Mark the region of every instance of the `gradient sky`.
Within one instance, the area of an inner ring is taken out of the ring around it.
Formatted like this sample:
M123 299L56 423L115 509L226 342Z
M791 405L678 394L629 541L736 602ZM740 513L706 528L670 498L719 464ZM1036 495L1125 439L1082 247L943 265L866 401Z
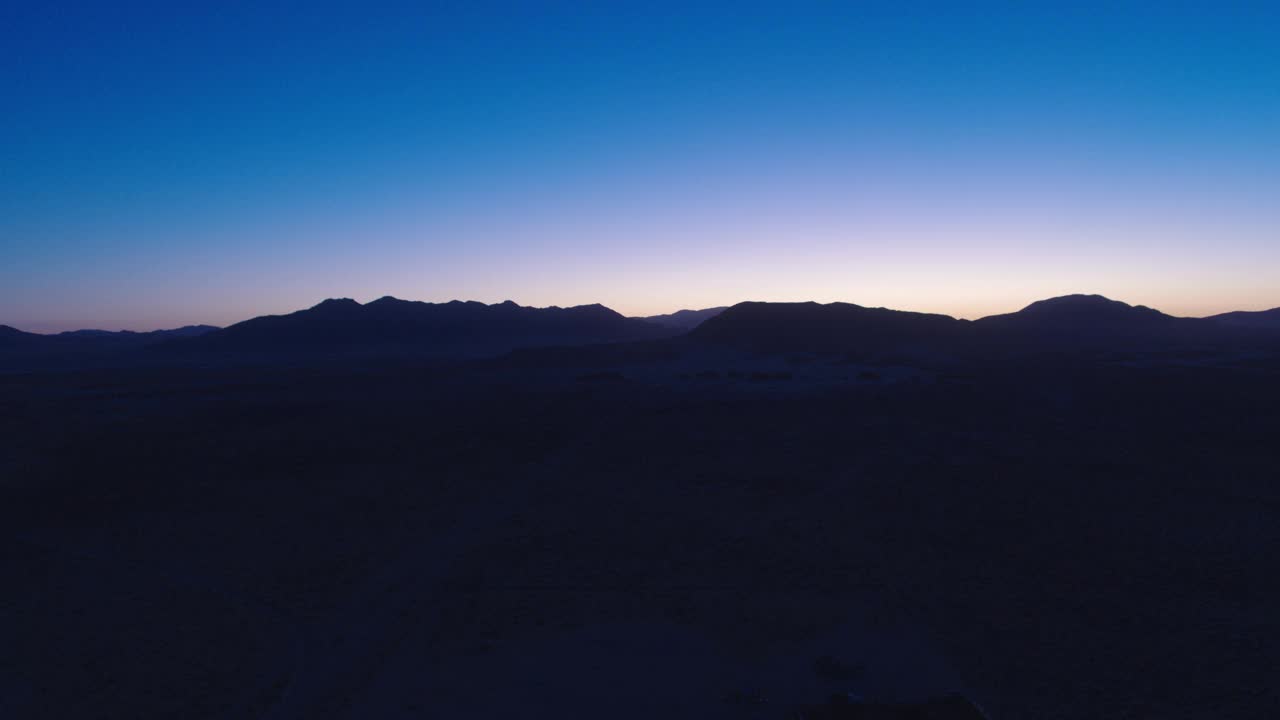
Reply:
M237 320L309 306L326 297L509 300L532 305L603 303L627 314L650 314L747 300L835 300L977 317L1068 292L1095 292L1185 315L1280 306L1280 3L1021 3L804 2L644 3L234 3L23 3L0 7L0 323L40 332L86 327L142 329Z

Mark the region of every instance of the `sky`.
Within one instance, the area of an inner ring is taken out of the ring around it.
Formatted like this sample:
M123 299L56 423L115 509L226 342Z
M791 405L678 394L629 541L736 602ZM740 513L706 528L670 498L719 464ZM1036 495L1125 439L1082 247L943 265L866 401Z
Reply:
M602 303L628 315L645 315L753 300L841 301L973 317L1011 311L1043 297L1087 291L1185 316L1280 306L1280 3L1013 3L845 2L363 3L71 3L10 1L0 6L0 323L42 333L88 327L143 330L197 323L224 325L261 314L289 312L331 297L503 301L539 306Z

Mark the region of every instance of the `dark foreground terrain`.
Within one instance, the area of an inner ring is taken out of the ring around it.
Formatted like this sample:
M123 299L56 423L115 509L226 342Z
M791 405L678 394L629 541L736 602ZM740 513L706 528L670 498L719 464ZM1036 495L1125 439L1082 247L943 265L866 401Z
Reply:
M885 700L965 692L996 718L1266 718L1280 716L1280 364L1266 357L1222 362L1021 362L938 371L896 366L861 367L822 358L696 357L680 366L523 357L497 362L344 367L114 369L0 375L0 483L5 589L0 607L0 716L11 718L359 718L620 717L777 718L838 692Z

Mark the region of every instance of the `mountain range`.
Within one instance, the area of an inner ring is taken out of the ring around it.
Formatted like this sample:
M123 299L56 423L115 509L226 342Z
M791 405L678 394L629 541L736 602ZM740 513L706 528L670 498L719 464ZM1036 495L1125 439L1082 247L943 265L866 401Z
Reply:
M593 345L684 337L691 342L727 346L750 351L794 351L926 356L995 352L1007 350L1140 349L1275 342L1280 336L1280 308L1259 312L1232 312L1205 318L1182 318L1094 295L1071 295L1034 302L1019 311L968 321L948 316L846 304L744 302L727 308L712 308L630 319L600 304L543 308L525 307L510 301L494 304L460 301L429 303L386 297L364 304L348 299L330 299L290 314L257 317L223 328L196 326L142 333L87 330L43 336L0 325L0 352L36 357L144 350L189 356L207 354L309 355L392 354L459 357L493 356L521 348Z
M945 316L866 307L842 303L740 303L695 328L688 337L760 351L838 352L863 356L928 358L947 357L978 357L1006 354L1213 349L1275 348L1280 339L1280 325L1269 324L1280 317L1280 309L1259 313L1234 313L1206 318L1180 318L1141 305L1135 306L1096 295L1069 295L1035 302L1018 311L969 321Z

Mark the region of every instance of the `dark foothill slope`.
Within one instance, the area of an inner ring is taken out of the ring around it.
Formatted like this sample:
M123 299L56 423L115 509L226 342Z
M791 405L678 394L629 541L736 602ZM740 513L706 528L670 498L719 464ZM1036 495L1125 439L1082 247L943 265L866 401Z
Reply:
M627 318L599 304L562 308L535 308L521 306L509 301L499 304L455 301L439 304L384 297L364 305L350 299L328 299L311 308L286 315L253 318L199 338L171 345L177 347L223 351L332 351L394 349L433 351L493 351L527 346L609 342L653 338L671 334L670 330L639 320Z

